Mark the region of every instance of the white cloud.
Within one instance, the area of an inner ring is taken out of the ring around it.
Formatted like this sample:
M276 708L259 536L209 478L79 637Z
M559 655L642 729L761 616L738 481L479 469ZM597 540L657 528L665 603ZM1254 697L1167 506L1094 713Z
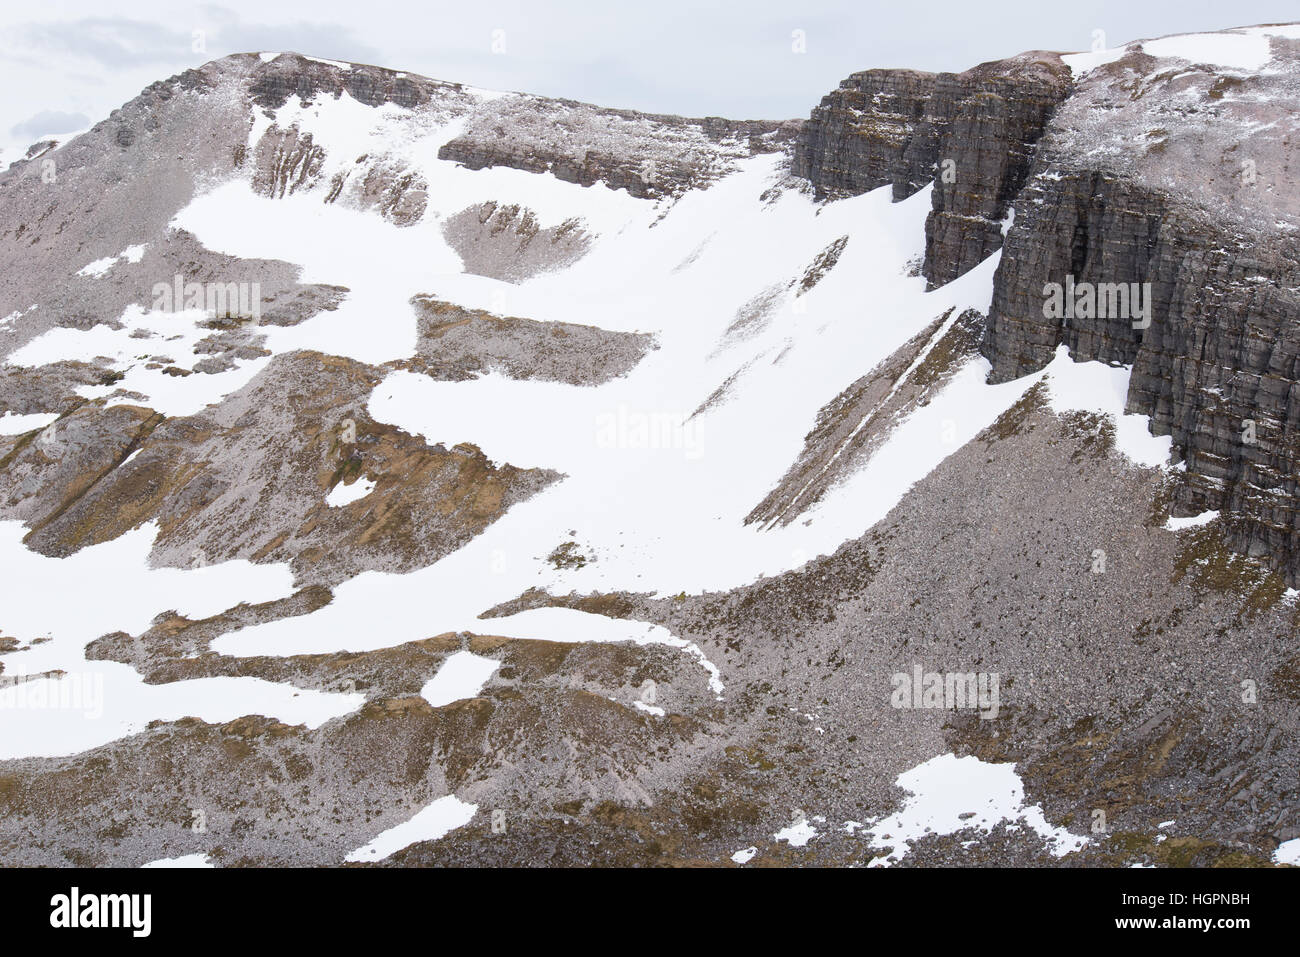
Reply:
M289 49L319 57L376 64L486 88L527 91L655 112L752 118L802 117L848 73L881 65L953 71L1029 49L1087 50L1099 28L1114 43L1145 37L1295 19L1291 0L1242 0L1229 8L1185 4L1185 0L1100 0L1088 5L1043 6L1039 0L1007 0L996 10L959 0L907 5L872 5L850 0L757 0L743 5L703 4L695 0L667 0L634 7L597 0L559 0L543 5L517 0L433 0L415 5L406 0L319 0L309 9L287 0L225 0L220 5L144 0L70 0L53 11L28 3L0 8L0 84L27 94L0 102L0 131L11 130L39 111L83 113L96 122L149 83L228 53ZM505 53L492 53L493 30L505 30ZM793 30L804 31L806 54L791 51ZM194 52L194 31L202 31L203 51Z
M69 113L58 111L44 110L11 128L11 135L18 139L36 140L44 136L66 133L82 130L92 125L91 119L82 113Z

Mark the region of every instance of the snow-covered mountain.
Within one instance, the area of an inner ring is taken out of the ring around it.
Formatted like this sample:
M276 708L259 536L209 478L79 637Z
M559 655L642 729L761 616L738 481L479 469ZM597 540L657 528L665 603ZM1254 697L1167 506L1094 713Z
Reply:
M1087 54L1030 53L954 75L880 69L850 76L801 122L682 119L471 88L379 68L278 52L231 56L156 84L72 142L35 149L0 175L0 665L0 852L8 863L719 863L1200 863L1287 859L1295 846L1296 557L1297 206L1286 150L1295 131L1300 26L1150 40Z

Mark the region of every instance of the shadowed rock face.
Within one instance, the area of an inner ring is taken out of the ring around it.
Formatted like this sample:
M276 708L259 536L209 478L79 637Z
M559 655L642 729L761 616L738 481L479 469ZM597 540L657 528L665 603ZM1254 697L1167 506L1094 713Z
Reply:
M907 70L870 70L854 74L824 98L798 135L791 172L810 181L820 197L852 195L892 184L895 201L904 199L933 181L933 210L926 224L926 256L923 272L933 286L944 284L977 264L1002 245L1001 223L1027 175L1035 144L1053 110L1070 90L1070 72L1055 53L1028 53L1006 60L983 64L961 74L933 74Z
M981 350L993 365L989 381L1002 382L1042 369L1062 343L1074 358L1132 365L1128 411L1149 415L1154 433L1171 435L1188 471L1175 496L1180 513L1223 510L1234 547L1271 560L1294 583L1300 580L1300 410L1293 396L1300 395L1300 281L1300 184L1286 158L1300 126L1300 41L1273 37L1271 68L1251 73L1149 55L1140 44L1074 82L1056 54L1034 53L939 77L900 69L855 73L814 110L796 145L791 169L828 198L891 185L898 200L933 181L933 208L926 225L925 274L932 286L944 284L1003 246ZM1067 275L1080 284L1151 284L1151 325L1135 330L1133 317L1045 316L1046 284L1065 284ZM942 174L946 159L953 159L951 183ZM1014 214L1004 245L1002 222Z
M1135 52L1092 72L1055 116L1042 142L1032 175L1020 197L999 268L982 349L992 364L991 380L1004 381L1041 368L1063 342L1074 357L1133 365L1127 409L1151 416L1153 433L1171 435L1186 464L1186 480L1175 493L1180 512L1223 510L1232 545L1253 555L1268 555L1293 584L1300 579L1300 411L1296 402L1300 380L1300 200L1295 177L1288 163L1300 101L1294 42L1273 39L1278 71L1241 78ZM1150 326L1141 330L1129 316L1051 318L1044 311L1046 283L1064 283L1067 275L1079 283L1151 283Z

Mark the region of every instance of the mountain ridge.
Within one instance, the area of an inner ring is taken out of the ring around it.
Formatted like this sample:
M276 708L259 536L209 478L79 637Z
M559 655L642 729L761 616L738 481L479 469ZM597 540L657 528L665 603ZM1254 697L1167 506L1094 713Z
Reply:
M1290 27L1080 54L1029 53L955 74L856 72L800 122L688 119L510 94L294 54L238 54L152 85L86 134L0 174L0 540L8 586L0 626L0 853L15 864L138 864L190 854L220 866L373 862L416 864L1158 866L1285 863L1297 831L1296 649L1289 469L1296 351L1284 223L1292 200L1279 162L1300 32ZM1148 316L1047 315L1047 286L1151 283ZM1257 233L1212 212L1240 194L1239 211L1279 213ZM1218 179L1253 155L1258 194ZM895 692L915 682L974 689L972 698ZM77 688L101 713L45 707ZM450 805L456 820L416 827ZM1256 415L1253 445L1235 427Z

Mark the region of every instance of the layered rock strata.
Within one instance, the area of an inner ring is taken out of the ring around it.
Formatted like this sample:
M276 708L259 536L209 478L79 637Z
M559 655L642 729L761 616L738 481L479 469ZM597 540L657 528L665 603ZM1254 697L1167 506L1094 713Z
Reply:
M942 285L967 271L1001 246L1003 222L1028 173L1035 144L1053 110L1071 90L1070 71L1056 54L1033 52L985 64L959 74L880 69L854 73L823 99L801 131L792 156L792 174L808 179L822 197L853 195L891 184L895 200L905 199L933 181L933 208L926 225L926 254L923 272L932 286Z
M992 365L991 380L1004 381L1043 367L1062 343L1076 359L1132 365L1127 411L1150 416L1153 433L1171 435L1187 472L1174 496L1180 513L1222 510L1232 547L1271 560L1294 585L1300 575L1300 435L1300 242L1300 193L1286 158L1300 103L1294 72L1276 68L1241 77L1209 66L1149 56L1139 48L1089 73L1050 123L1016 210L996 279L982 350ZM1059 316L1046 302L1050 289L1070 283L1097 303ZM1296 41L1272 39L1275 65L1296 61Z

